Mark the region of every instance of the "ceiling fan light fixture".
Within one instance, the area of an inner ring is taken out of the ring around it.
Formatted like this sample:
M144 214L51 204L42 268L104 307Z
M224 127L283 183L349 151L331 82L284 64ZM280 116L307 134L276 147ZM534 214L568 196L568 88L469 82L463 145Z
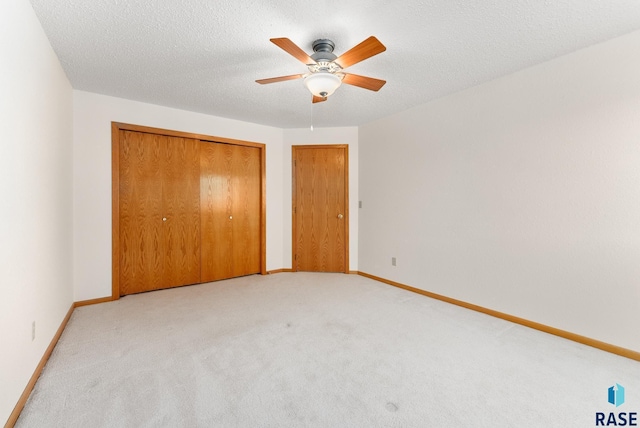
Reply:
M327 72L317 72L309 75L304 78L305 85L314 96L321 97L327 97L333 94L337 88L341 85L342 79L337 75Z

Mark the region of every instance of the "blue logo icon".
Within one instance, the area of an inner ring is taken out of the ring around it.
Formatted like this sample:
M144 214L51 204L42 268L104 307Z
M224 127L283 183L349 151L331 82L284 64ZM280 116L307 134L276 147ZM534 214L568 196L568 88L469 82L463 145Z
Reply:
M625 399L625 390L623 386L617 383L608 389L608 401L609 403L618 407L624 403Z

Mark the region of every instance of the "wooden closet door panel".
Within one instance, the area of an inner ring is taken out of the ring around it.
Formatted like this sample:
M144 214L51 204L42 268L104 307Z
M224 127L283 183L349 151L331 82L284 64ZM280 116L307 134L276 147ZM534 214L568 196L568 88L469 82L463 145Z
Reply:
M160 248L162 244L162 207L161 148L159 139L151 135L137 132L121 131L120 142L119 196L120 230L120 295L130 294L158 288L162 286L162 262Z
M162 146L162 160L163 230L162 265L163 287L171 287L192 284L200 282L200 166L199 141L193 139L162 136L160 138Z
M233 215L232 223L233 227L232 254L233 263L232 276L239 276L260 273L260 217L261 203L260 199L261 185L261 167L260 152L258 148L242 146L232 146L231 183L232 187Z
M201 278L202 282L213 281L232 277L232 255L230 250L232 243L232 219L228 219L232 215L231 168L232 146L224 144L200 142L200 184L202 252L201 268L202 272Z

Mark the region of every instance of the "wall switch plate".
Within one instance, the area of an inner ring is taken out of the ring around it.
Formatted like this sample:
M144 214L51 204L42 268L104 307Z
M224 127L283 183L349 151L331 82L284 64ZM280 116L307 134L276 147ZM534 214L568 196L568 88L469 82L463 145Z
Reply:
M396 266L396 257L392 257L391 262L392 266Z

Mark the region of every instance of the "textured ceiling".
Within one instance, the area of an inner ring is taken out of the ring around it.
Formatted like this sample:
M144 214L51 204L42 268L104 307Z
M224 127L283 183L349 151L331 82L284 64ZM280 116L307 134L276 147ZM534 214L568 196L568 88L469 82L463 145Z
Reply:
M608 39L640 29L640 0L494 0L490 1L446 0L412 0L395 2L374 0L263 1L213 0L30 0L74 88L87 91L284 128L308 127L313 114L313 125L319 127L359 125ZM300 79L262 86L254 82L258 79L307 72L304 65L270 42L270 38L287 37L307 52L312 53L311 42L319 38L329 38L336 43L335 52L339 55L373 34L387 47L387 51L349 68L349 72L387 80L387 84L377 93L343 84L326 102L311 105L311 96Z

